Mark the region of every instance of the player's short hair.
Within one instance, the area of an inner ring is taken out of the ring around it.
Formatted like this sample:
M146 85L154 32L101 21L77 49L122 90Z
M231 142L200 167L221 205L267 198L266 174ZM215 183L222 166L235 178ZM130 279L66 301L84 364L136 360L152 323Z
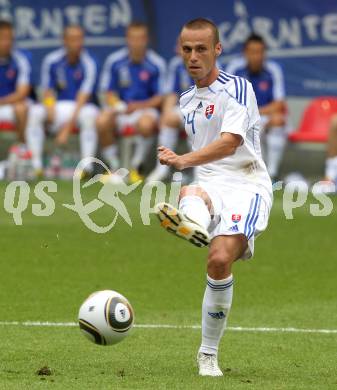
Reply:
M0 30L6 30L4 29L11 30L13 29L13 25L10 21L5 19L1 19L0 22Z
M127 26L126 31L126 32L130 31L132 29L142 28L148 32L149 29L147 24L143 22L139 21L133 21Z
M77 24L73 23L75 24L69 24L64 27L63 32L63 37L65 37L65 36L68 31L68 30L73 28L81 30L82 34L84 34L84 31L81 25Z
M246 49L249 44L249 43L254 42L260 43L265 47L266 45L264 40L262 36L253 32L247 38L244 43L243 48Z
M182 28L182 30L185 28L195 30L208 28L211 29L213 36L214 45L215 45L220 42L219 33L217 26L211 20L204 18L197 18L192 20L191 20L184 24Z

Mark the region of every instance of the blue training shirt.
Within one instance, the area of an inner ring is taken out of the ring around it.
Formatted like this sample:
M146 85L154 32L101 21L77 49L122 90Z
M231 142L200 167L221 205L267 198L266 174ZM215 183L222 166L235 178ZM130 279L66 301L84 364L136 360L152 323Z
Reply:
M42 65L41 86L43 90L52 89L57 93L57 100L76 100L78 92L84 93L90 95L94 94L97 82L97 63L87 50L82 50L78 62L74 64L70 64L67 58L65 49L61 48L50 53L44 58Z
M104 93L110 91L118 94L120 99L128 103L134 101L139 101L146 100L156 95L164 94L165 90L165 73L166 69L165 62L161 57L152 50L147 50L145 57L141 63L135 63L130 60L128 48L123 48L109 55L105 61L100 80L100 91Z
M268 60L264 63L263 69L258 73L251 73L247 67L245 58L238 58L229 63L226 68L226 72L238 76L245 78L251 82L256 96L258 106L262 107L276 100L284 100L285 94L284 76L281 67L276 62Z
M32 78L31 67L30 62L28 58L22 51L14 49L11 53L10 58L0 58L0 97L6 96L15 92L18 86L25 85L32 85Z

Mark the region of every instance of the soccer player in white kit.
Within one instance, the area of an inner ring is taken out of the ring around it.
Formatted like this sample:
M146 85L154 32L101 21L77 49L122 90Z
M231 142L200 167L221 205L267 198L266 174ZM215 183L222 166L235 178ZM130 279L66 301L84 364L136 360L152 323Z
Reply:
M271 181L261 155L259 138L260 118L255 96L251 84L245 79L219 71L216 65L216 60L222 50L216 25L206 19L199 18L185 24L180 35L181 52L186 67L196 84L181 95L180 106L185 119L185 128L192 144L192 152L180 156L169 149L158 146L158 157L161 163L169 165L179 170L191 167L197 167L197 181L191 185L182 187L180 194L179 210L167 203L158 204L156 210L162 226L170 232L200 247L209 245L207 264L207 283L202 305L202 339L197 358L200 376L222 376L217 359L219 343L225 329L231 305L233 293L232 264L239 259L249 259L254 253L254 238L266 228L272 203L272 188Z

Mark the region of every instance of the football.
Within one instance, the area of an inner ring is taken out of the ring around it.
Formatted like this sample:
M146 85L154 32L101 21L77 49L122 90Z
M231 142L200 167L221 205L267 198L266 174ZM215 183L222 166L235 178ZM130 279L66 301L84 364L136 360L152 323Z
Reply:
M130 332L133 326L134 320L134 312L130 303L124 296L115 291L109 290L104 290L93 293L89 296L80 307L78 319L80 328L84 335L91 341L100 345L110 345L115 344L123 340Z

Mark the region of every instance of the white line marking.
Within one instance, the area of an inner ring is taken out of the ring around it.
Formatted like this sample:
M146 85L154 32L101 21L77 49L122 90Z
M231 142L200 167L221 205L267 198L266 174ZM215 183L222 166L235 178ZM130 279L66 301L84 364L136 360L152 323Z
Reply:
M312 329L300 328L288 327L284 328L270 327L229 327L226 329L230 331L241 332L264 332L287 333L307 333L330 334L337 334L337 329ZM79 325L75 322L51 322L29 321L25 321L21 322L17 321L0 321L0 326L14 326L37 327L76 327ZM181 325L159 324L136 324L134 328L157 329L201 329L201 325Z

